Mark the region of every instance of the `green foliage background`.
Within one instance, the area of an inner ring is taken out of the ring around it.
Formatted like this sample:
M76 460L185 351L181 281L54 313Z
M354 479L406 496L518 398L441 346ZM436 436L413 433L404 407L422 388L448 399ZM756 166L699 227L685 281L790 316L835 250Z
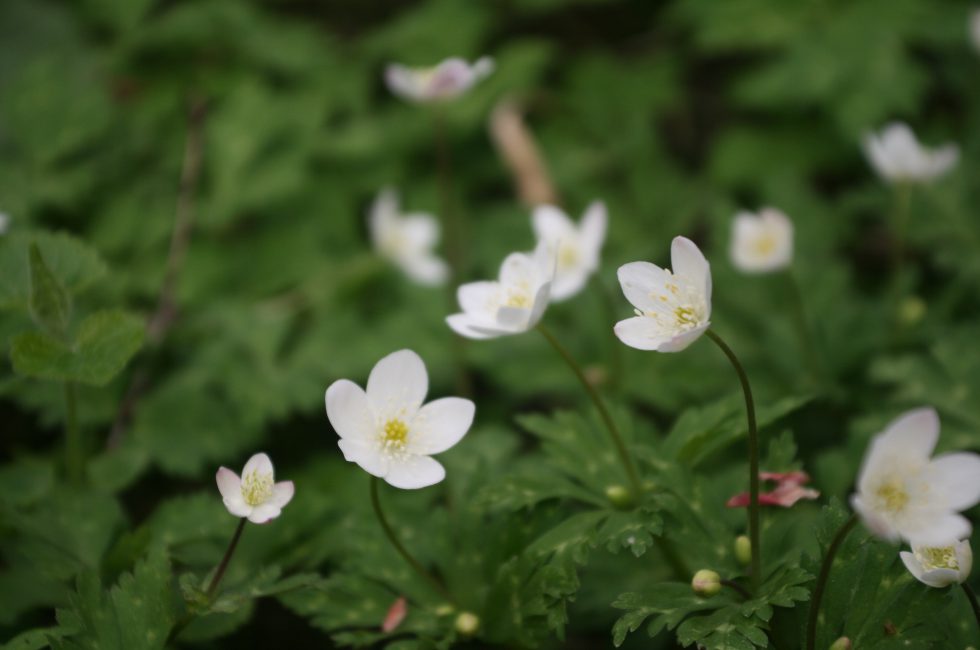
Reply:
M673 2L540 0L385 2L286 0L6 0L0 4L0 206L12 223L0 240L0 337L9 353L0 364L0 635L7 648L160 648L186 612L202 613L182 633L181 644L207 648L306 648L375 643L400 648L492 645L588 648L702 643L714 648L797 647L821 548L845 514L829 500L849 494L867 440L903 409L933 404L942 416L941 450L980 448L980 299L980 175L980 56L967 39L968 3L919 0L677 0ZM405 541L482 620L476 639L459 639L450 615L389 548L369 510L367 475L343 460L321 406L326 385L345 376L362 384L376 359L399 348L414 348L428 363L433 396L453 394L451 344L445 292L414 286L374 256L367 238L364 211L381 186L398 187L406 209L439 212L431 112L393 99L381 83L386 62L429 65L446 56L494 55L498 70L445 113L454 163L455 203L466 217L465 280L492 277L505 254L534 247L528 214L486 132L487 116L501 97L521 101L565 206L575 216L596 197L609 205L610 229L597 284L575 299L550 308L545 320L577 357L598 372L648 480L660 488L634 510L616 509L605 489L625 482L603 432L562 361L534 333L465 346L476 388L477 424L461 444L445 455L447 482L417 493L385 492L385 501ZM823 499L765 515L766 587L746 604L728 593L709 603L692 595L663 541L682 549L683 565L739 575L731 547L745 516L722 505L745 485L744 423L737 383L724 358L706 342L677 355L644 354L616 343L610 326L631 313L614 280L618 265L640 259L666 265L671 237L695 238L713 264L715 326L742 358L757 394L768 470L807 469ZM818 648L847 633L862 648L961 648L977 638L961 592L930 590L906 575L895 550L860 533L844 550L862 578L832 584ZM859 146L862 134L897 118L909 122L927 145L956 141L963 155L954 173L911 193L904 268L893 270L895 194L870 171ZM216 604L201 603L200 590L234 529L211 478L220 464L236 469L262 449L298 490L280 520L248 528ZM731 216L766 204L784 209L796 226L795 279L818 353L814 364L798 345L789 277L738 275L727 258ZM193 227L175 290L176 319L161 341L140 331L161 295L188 141L200 124L201 177L193 189ZM66 379L78 383L78 420L89 461L82 485L67 481L63 449ZM398 595L409 597L409 617L393 636L377 628ZM57 288L32 304L32 285L49 275ZM646 638L645 622L676 633ZM601 286L613 294L615 315L604 307ZM30 263L33 242L47 270Z

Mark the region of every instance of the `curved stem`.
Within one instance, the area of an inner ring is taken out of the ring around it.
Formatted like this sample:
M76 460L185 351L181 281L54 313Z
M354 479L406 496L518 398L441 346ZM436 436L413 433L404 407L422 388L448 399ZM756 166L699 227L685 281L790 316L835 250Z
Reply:
M537 328L564 360L576 376L588 394L604 422L616 448L621 461L625 469L633 490L634 497L638 498L642 493L642 487L638 474L624 442L612 417L594 386L589 382L581 368L571 355L558 341L548 329L541 324L537 324Z
M980 604L978 601L977 595L967 582L962 582L961 586L969 601L972 607L973 612L977 621L978 631L980 631Z
M757 589L761 580L760 523L759 493L760 489L759 470L759 445L754 402L748 378L741 364L732 350L717 333L709 328L705 333L721 350L730 361L740 381L744 397L748 423L750 504L748 508L749 534L751 545L750 581L753 590Z
M68 381L64 382L64 390L66 406L65 427L65 441L66 467L69 478L74 484L81 484L84 478L85 452L77 419L77 396L76 387L73 382Z
M814 590L809 612L807 628L806 645L807 650L815 650L816 628L822 598L834 559L841 545L858 520L854 514L840 527L828 548L821 567Z
M451 603L456 605L456 601L443 584L431 574L411 555L398 538L383 512L380 502L378 487L381 481L378 477L372 477L371 484L371 495L372 505L377 518L385 534L392 545L401 556L415 571L421 577L432 586L434 590Z
M245 526L247 520L243 517L239 521L238 525L226 551L211 580L207 588L206 593L209 600L213 597L221 580L225 573L231 558L236 548Z

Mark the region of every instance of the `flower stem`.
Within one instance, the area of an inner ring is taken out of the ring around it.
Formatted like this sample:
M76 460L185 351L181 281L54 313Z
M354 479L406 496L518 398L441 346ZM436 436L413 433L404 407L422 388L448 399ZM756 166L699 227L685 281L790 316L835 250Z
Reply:
M64 390L66 406L65 425L65 447L67 472L71 481L76 484L82 483L84 477L85 455L84 446L77 420L77 396L75 383L67 380L64 384Z
M207 588L206 593L209 601L213 598L219 584L225 573L231 558L235 550L246 525L246 518L240 518L238 525L226 551L211 580Z
M820 605L833 562L839 548L849 533L854 527L858 520L854 514L839 528L828 549L823 561L812 596L807 625L806 650L815 650L816 636L816 627L819 614Z
M614 421L597 391L585 376L581 368L570 354L544 325L538 323L537 328L564 360L576 376L588 394L599 413L606 426L630 481L634 497L639 498L643 490L638 474L631 457Z
M751 545L750 581L753 591L757 589L761 581L760 520L759 493L760 489L759 470L759 445L754 402L748 378L743 367L732 350L716 332L708 328L706 334L721 350L731 363L740 381L744 397L748 424L750 501L748 511L749 536Z
M720 581L720 584L724 585L737 592L746 601L752 598L751 594L743 587L733 580L724 579Z
M456 601L443 584L424 568L407 550L397 537L382 510L379 497L379 485L381 481L378 477L371 477L371 497L373 509L382 528L391 544L401 556L415 571L421 577L432 586L434 590L455 606Z
M973 612L977 621L978 629L980 631L980 604L978 601L977 595L967 582L962 582L961 586L969 601L972 607Z

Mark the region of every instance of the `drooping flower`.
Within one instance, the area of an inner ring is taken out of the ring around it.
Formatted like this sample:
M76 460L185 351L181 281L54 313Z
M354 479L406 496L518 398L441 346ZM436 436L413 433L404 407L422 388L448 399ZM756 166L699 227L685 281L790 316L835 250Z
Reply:
M457 334L474 339L486 339L525 332L537 325L550 301L550 295L555 269L554 261L546 243L541 241L533 253L513 253L506 258L501 266L498 280L475 282L462 285L458 288L457 295L462 312L447 317L447 323Z
M972 525L959 512L968 509L980 501L980 456L969 452L949 453L930 459L938 439L940 425L938 415L933 408L921 408L906 413L891 422L885 430L874 438L864 459L858 478L858 489L851 499L851 504L869 529L879 537L892 541L904 539L915 545L940 546L952 539L963 539L969 537Z
M902 551L900 556L907 569L918 580L931 587L942 588L954 584L961 584L967 580L972 569L972 550L968 539L937 546L912 545L912 552Z
M371 475L382 478L392 486L404 489L417 489L441 482L445 475L444 467L430 456L446 451L457 443L469 431L475 412L474 403L467 399L455 397L442 398L423 405L428 388L428 375L423 361L415 352L406 349L395 352L381 359L370 372L366 390L346 379L335 381L327 390L325 396L327 417L340 438L338 444L346 460L357 464Z
M625 296L635 308L636 317L618 322L615 327L615 333L622 342L637 349L664 352L678 352L689 346L710 326L712 284L709 264L697 246L686 237L674 237L671 248L672 271L647 262L633 262L619 268L618 277Z
M929 149L921 145L908 125L900 122L888 124L879 134L869 133L864 136L864 146L866 154L875 171L885 180L892 183L921 183L928 182L948 172L958 162L959 150L955 144L948 144L936 149Z
M253 523L261 524L279 516L283 507L289 503L294 494L294 485L292 481L275 482L273 464L266 453L259 453L252 456L243 467L241 478L227 467L221 467L216 474L216 481L224 503L230 513L237 517L244 517Z
M821 492L802 486L811 479L807 473L800 471L783 473L760 472L759 476L762 481L772 481L777 484L774 490L759 494L759 505L765 505L778 506L786 508L793 506L796 502L802 499L813 500L819 498ZM750 495L747 491L731 497L726 504L727 507L747 507L750 502Z
M730 253L733 264L741 271L749 273L761 273L779 270L789 266L793 256L793 225L784 213L774 208L762 208L757 215L750 212L740 212L734 218Z
M607 223L607 213L604 203L597 201L589 205L578 227L561 209L551 205L538 206L533 213L532 222L537 241L546 243L554 256L556 272L551 291L551 300L559 301L572 297L584 287L590 276L598 269L600 252L605 238Z
M432 252L440 238L440 227L438 222L431 214L415 213L404 214L400 213L398 195L394 190L387 188L379 193L370 209L368 220L369 231L374 248L382 256L396 265L412 280L422 285L431 286L443 284L448 277L448 265Z
M398 64L388 64L385 73L385 80L390 91L403 99L413 102L422 103L452 99L461 95L494 70L494 59L485 56L480 58L472 64L460 58L449 58L430 68L413 68Z

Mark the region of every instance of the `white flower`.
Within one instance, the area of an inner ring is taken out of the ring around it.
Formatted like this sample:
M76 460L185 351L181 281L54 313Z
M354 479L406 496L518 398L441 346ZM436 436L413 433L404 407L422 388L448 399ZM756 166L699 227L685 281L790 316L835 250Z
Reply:
M896 122L888 125L878 134L869 133L864 136L864 146L867 157L875 170L882 178L892 183L913 182L928 182L946 173L957 163L959 156L958 146L949 144L937 149L927 149L920 144L908 125Z
M675 236L671 248L672 272L647 262L633 262L620 267L618 275L624 295L635 308L636 317L618 322L615 327L615 333L622 342L637 349L664 352L675 352L683 350L696 340L710 325L712 284L709 264L697 246L687 238Z
M4 213L0 212L0 235L4 234L8 230L9 226L10 219L8 215Z
M598 269L600 251L605 238L607 223L607 213L604 203L597 201L588 206L579 227L559 208L549 205L538 206L533 212L532 225L538 241L546 243L554 256L556 263L556 271L551 290L551 300L558 301L572 297L584 287L590 275Z
M968 539L939 546L926 546L912 545L912 552L902 551L900 556L907 569L917 579L930 587L943 588L955 583L960 584L966 581L972 569L972 550Z
M980 51L980 9L976 9L971 12L969 23L969 31L971 40L974 48Z
M270 459L264 452L252 456L244 467L241 478L228 468L221 467L216 474L216 481L225 505L231 514L237 517L247 517L252 523L261 524L279 516L283 507L291 500L294 494L294 485L292 481L274 483L274 470Z
M383 189L373 203L368 218L369 231L375 251L396 265L414 281L427 286L443 284L448 279L448 268L445 262L434 255L433 249L439 241L440 229L438 221L431 215L423 213L400 214L397 192L391 189Z
M445 59L433 68L412 68L399 64L388 64L385 73L385 79L390 91L404 99L414 102L430 102L455 98L464 93L479 81L490 74L494 68L493 58L483 56L472 64L460 58Z
M457 294L459 303L463 311L448 317L447 322L454 331L463 336L474 339L488 339L505 335L522 333L536 326L549 302L555 264L546 242L540 242L532 254L514 253L506 258L501 267L498 281L484 281L465 284L459 287Z
M749 212L740 212L734 218L730 253L733 264L741 271L749 273L759 273L773 271L789 267L793 256L793 225L784 213L774 208L762 208L757 215Z
M332 426L340 437L338 444L346 460L354 462L370 474L382 478L392 486L405 489L416 489L439 483L445 476L444 466L429 456L449 450L469 431L476 408L471 400L455 397L444 398L422 405L428 389L428 377L424 363L416 353L410 350L400 350L381 359L370 372L366 391L347 379L335 381L325 393L326 411Z
M958 513L971 507L980 500L980 455L964 452L946 454L930 459L939 435L939 417L933 408L921 408L904 414L890 423L884 432L875 436L864 459L858 479L858 492L851 497L851 503L866 525L877 536L892 541L906 539L914 545L940 546L952 539L968 538L972 530L969 521Z

